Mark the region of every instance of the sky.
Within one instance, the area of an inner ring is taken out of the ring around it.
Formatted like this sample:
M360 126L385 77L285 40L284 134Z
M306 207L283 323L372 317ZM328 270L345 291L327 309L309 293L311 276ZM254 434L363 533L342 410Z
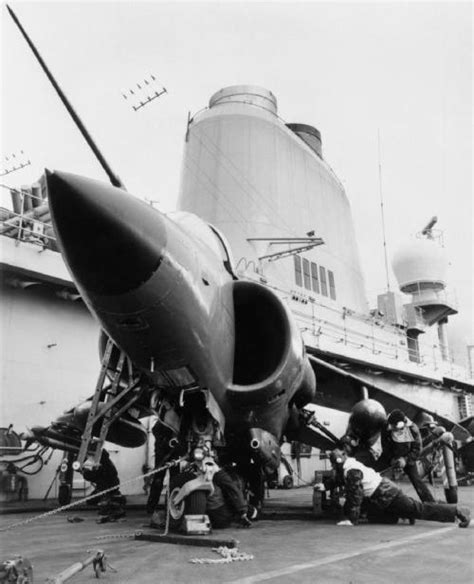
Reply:
M182 2L10 2L14 10L116 173L120 176L130 192L154 202L164 212L174 209L178 195L187 116L206 107L213 92L233 84L256 84L270 89L277 97L279 114L286 122L308 123L321 130L324 157L344 184L352 209L369 298L373 301L386 287L380 205L378 134L380 138L380 154L387 248L390 256L436 214L450 261L449 283L457 296L460 314L450 319L451 342L458 359L466 359L466 344L474 344L473 323L472 68L472 5L468 2ZM107 180L2 4L1 11L1 157L5 169L5 157L23 150L32 165L2 178L3 184L18 186L36 180L46 167ZM152 73L168 92L135 113L120 91L132 87ZM7 190L0 188L0 205L9 206ZM395 277L390 273L391 288L396 288Z

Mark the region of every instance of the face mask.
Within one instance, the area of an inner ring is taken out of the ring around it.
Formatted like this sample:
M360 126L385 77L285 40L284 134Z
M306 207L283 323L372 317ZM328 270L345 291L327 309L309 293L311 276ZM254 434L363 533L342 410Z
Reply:
M406 422L400 421L395 424L391 424L390 426L390 430L393 432L402 432L405 427L405 423Z

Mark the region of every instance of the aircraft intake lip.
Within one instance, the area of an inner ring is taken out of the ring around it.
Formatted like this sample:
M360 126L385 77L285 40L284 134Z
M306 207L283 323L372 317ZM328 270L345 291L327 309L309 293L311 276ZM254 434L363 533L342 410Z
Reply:
M67 173L46 171L49 203L54 227L62 253L76 282L87 293L109 296L124 294L134 290L147 281L159 267L166 244L166 228L163 216L140 200L120 189L101 182Z

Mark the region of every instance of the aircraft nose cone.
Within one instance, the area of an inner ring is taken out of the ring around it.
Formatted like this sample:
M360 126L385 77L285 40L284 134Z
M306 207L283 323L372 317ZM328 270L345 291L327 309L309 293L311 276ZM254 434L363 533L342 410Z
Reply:
M86 292L101 295L117 295L132 291L148 280L159 267L166 242L166 231L163 217L143 202L120 189L101 182L67 173L46 171L49 204L54 228L64 258L78 286Z

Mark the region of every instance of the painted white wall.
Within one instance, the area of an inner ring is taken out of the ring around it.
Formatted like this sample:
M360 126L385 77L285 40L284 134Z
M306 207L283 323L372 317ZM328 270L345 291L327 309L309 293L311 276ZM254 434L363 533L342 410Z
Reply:
M100 366L98 347L99 327L82 303L59 299L52 290L38 284L25 289L11 287L2 282L1 289L2 301L0 305L0 333L1 391L0 425L4 427L13 423L15 432L21 432L34 425L47 425L64 411L91 396L94 390ZM108 448L115 463L122 481L139 475L145 459L145 446L138 449L124 449L109 443ZM63 455L57 450L47 466L37 475L28 478L30 498L43 498ZM141 480L123 489L125 494L143 493ZM81 476L76 474L76 484L81 482ZM55 496L56 491L54 487L50 496Z

